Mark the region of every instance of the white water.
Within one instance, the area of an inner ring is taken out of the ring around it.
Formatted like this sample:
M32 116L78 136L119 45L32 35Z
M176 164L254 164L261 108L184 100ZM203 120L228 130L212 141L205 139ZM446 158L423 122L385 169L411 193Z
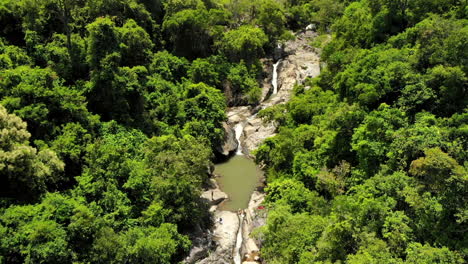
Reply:
M243 242L242 231L244 215L243 213L239 215L239 228L237 234L236 241L236 245L234 249L233 256L234 264L241 264L242 258L240 252L241 247ZM240 122L234 126L235 133L236 139L238 143L238 147L235 155L243 155L241 141L240 139L243 133L244 125L245 127L245 122ZM273 95L277 94L278 90L278 67L282 60L278 60L273 66L272 82L273 90ZM245 120L247 122L255 118L258 113L256 113ZM267 105L263 105L260 109L265 109Z
M305 31L314 31L316 27L314 24L311 24L307 25L305 29L307 30Z
M237 142L238 142L238 146L237 150L236 155L243 155L241 143L240 139L243 133L244 126L243 122L239 122L234 128Z
M234 262L236 264L241 264L241 260L240 249L242 245L243 240L242 233L243 220L244 216L242 212L239 216L239 229L237 234L237 238L236 245L234 251L234 258L233 256Z
M282 60L278 60L273 66L272 82L273 90L273 94L277 94L278 90L278 82L277 84L278 78L278 67L281 61Z

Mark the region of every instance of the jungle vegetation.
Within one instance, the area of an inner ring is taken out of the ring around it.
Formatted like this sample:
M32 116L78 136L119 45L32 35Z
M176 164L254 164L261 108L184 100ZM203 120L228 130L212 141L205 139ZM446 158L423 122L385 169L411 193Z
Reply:
M268 183L266 203L270 212L266 225L256 232L263 241L262 256L269 263L464 263L468 258L468 110L467 106L468 6L464 0L39 0L0 0L0 263L179 263L191 247L191 231L212 225L208 209L199 197L215 155L215 148L224 137L225 107L240 104L257 105L261 95L260 81L264 76L261 59L269 56L278 43L294 38L293 33L313 23L322 36L331 35L331 42L313 42L322 48L322 75L297 86L293 98L289 103L261 112L265 122L279 123L279 135L267 140L256 152L256 161L265 165Z

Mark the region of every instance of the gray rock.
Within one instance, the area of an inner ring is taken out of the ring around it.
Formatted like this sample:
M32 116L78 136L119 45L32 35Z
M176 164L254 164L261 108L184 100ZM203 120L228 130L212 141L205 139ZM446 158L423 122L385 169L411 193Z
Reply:
M320 74L320 62L319 55L309 44L313 38L317 36L314 32L308 31L298 35L296 40L289 41L284 44L284 51L287 56L283 58L278 68L278 94L272 95L252 110L246 107L233 107L229 109L228 114L229 122L239 123L247 118L247 123L244 127L242 139L244 152L248 154L259 147L262 142L267 138L275 135L277 126L275 123L265 123L260 118L253 114L259 110L280 104L284 104L290 100L295 85L304 83L305 79L315 77Z
M225 122L223 122L223 128L225 131L224 140L222 145L217 147L217 151L221 154L227 156L232 152L237 150L238 144L238 143L235 137L235 133L234 129Z
M190 252L189 256L185 259L185 263L192 264L203 258L205 258L208 254L208 248L204 247L193 247Z
M273 59L276 61L282 58L284 54L284 50L282 45L280 44L276 47L275 48L273 52Z
M242 255L257 256L260 250L261 242L251 237L251 233L252 233L254 229L266 223L266 214L265 209L259 210L258 208L263 202L266 194L255 191L251 196L248 207L245 211L246 215L243 226L243 238L244 236L243 244L241 250ZM256 260L254 257L254 259L248 258L250 260Z
M233 128L234 126L234 125L245 120L246 119L250 116L251 116L251 107L247 106L241 106L237 107L234 107L230 108L227 112L228 122Z
M228 195L220 190L221 189L218 188L214 189L208 190L202 193L201 197L207 200L210 204L211 205L217 205L221 203L223 201L228 198Z
M236 244L236 237L239 226L239 219L236 213L228 211L216 211L214 215L216 222L214 230L213 240L217 242L216 250L207 257L196 263L203 264L231 264L233 259L233 250ZM217 220L221 218L223 219L222 224Z

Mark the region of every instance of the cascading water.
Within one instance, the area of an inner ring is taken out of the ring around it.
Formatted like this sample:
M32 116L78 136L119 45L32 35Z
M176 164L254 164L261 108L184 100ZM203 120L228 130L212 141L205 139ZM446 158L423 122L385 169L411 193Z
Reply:
M289 101L296 77L284 74L285 81L279 80L278 76L283 77L283 71L294 71L302 81L305 76L316 76L320 71L319 62L317 54L308 48L309 37L298 37L295 42L289 45L291 49L291 55L284 54L278 46L278 53L274 57L275 63L270 72L272 78L271 83L262 88L273 90L274 83L274 94L279 93L263 100L260 105L254 108L242 106L230 108L228 114L228 122L235 131L235 140L242 145L237 148L237 154L225 161L216 165L215 174L220 175L217 181L222 191L230 197L216 209L216 213L225 216L222 223L217 224L213 236L217 241L218 245L208 258L203 259L201 263L242 263L243 253L249 254L249 260L259 255L253 254L250 245L244 243L251 238L249 232L254 225L250 220L252 216L233 216L236 210L246 208L254 208L258 206L248 203L254 198L252 194L259 185L262 173L260 169L243 151L247 152L257 146L257 142L262 141L270 136L274 135L275 130L264 126L256 114L260 110ZM275 61L283 56L282 62ZM239 222L235 221L234 217L238 217Z
M274 95L277 94L278 90L278 82L277 84L278 78L278 67L281 62L281 60L278 60L273 66L272 83L273 89L273 93Z
M242 246L243 240L242 231L243 225L244 215L242 212L239 216L239 228L237 234L235 247L233 251L233 260L235 264L241 264L242 260L241 253L240 255L240 250ZM255 114L249 117L244 121L239 122L234 126L235 134L236 139L238 143L238 147L235 155L244 155L242 151L241 137L243 133L244 127L248 122L257 117L257 112ZM278 67L282 60L278 60L273 66L272 82L273 90L273 95L277 94L278 90ZM261 109L267 108L266 106L262 106Z
M243 221L244 215L242 212L239 216L239 227L237 235L236 244L233 254L234 263L237 264L241 264L242 259L240 253L240 249L242 245L243 241L242 233Z
M242 122L238 122L240 123L236 124L235 129L234 127L237 143L238 141L238 146L237 150L236 155L243 155L241 142L240 139L242 135L244 127L244 124Z

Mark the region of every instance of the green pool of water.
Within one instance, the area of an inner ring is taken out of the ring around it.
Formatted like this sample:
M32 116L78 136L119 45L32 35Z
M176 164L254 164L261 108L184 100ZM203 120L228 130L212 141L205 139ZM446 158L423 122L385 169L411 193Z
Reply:
M215 173L221 176L218 180L220 187L229 197L228 201L223 203L220 209L233 211L247 208L250 197L252 193L259 184L262 172L253 161L242 155L235 155L226 162L220 163L215 166Z

